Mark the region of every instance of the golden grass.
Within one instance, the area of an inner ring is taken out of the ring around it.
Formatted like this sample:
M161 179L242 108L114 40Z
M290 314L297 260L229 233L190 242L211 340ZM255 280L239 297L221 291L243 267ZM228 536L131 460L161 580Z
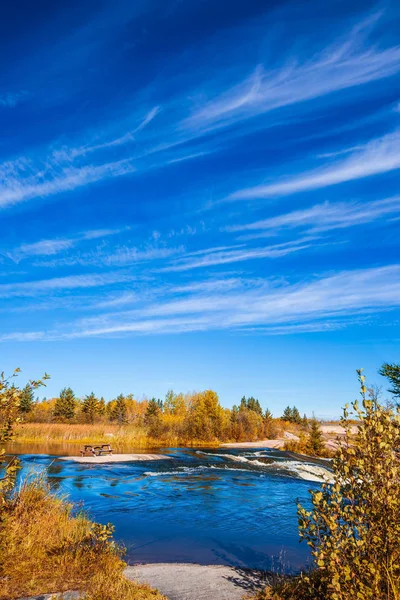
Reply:
M41 482L36 482L25 484L8 506L0 528L0 550L1 554L0 575L0 600L8 600L38 594L78 590L88 600L166 600L164 596L147 586L129 581L123 575L125 564L121 557L121 550L110 539L105 527L91 523L84 515L72 516L72 505L52 495L47 487Z
M26 443L51 442L59 442L77 444L110 442L114 447L124 447L147 448L165 446L173 447L182 446L202 446L219 445L215 440L205 441L185 439L174 436L157 439L147 435L145 430L132 425L98 424L74 424L52 423L23 423L16 426L16 441Z

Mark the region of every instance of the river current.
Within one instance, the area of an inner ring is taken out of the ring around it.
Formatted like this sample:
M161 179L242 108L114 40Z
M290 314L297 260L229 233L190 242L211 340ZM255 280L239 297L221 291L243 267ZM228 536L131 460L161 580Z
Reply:
M23 462L22 478L34 472L44 472L52 487L83 508L92 519L103 523L112 522L115 526L115 538L126 546L128 562L189 562L203 564L225 564L260 569L283 568L288 572L297 570L309 563L309 553L306 543L299 544L296 510L297 499L305 506L310 506L310 489L318 488L323 480L330 477L329 462L305 460L298 456L274 449L182 449L164 448L159 451L170 456L172 460L103 464L80 464L48 454L20 454Z

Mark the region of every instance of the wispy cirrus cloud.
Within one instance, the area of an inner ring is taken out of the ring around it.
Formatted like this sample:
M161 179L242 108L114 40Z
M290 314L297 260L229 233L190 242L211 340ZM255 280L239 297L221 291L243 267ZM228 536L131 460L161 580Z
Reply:
M216 95L208 101L204 102L204 91L201 95L201 106L194 109L192 115L184 122L187 128L213 129L229 126L275 109L315 99L338 91L392 76L400 71L400 45L383 48L368 43L369 34L383 14L378 12L370 15L350 30L338 41L321 49L310 58L303 59L297 56L289 56L284 64L276 69L260 64L248 77Z
M35 266L54 268L79 265L82 266L102 267L107 266L122 267L146 262L164 260L172 256L182 253L185 250L183 246L172 247L160 246L140 248L132 245L124 245L110 248L102 246L91 250L87 252L76 253L69 256L55 258L48 260L42 260L35 263Z
M227 264L265 258L276 258L288 255L312 247L315 238L307 237L291 242L287 242L264 247L250 248L244 248L240 246L237 248L203 250L198 253L193 253L175 261L174 263L162 269L162 271L176 272ZM203 256L196 256L200 254Z
M152 304L134 310L103 314L69 324L68 330L54 330L43 333L44 339L90 337L136 333L156 334L189 331L226 329L231 330L261 329L266 334L300 333L307 331L324 331L347 327L353 324L366 324L370 318L400 306L400 265L395 265L316 276L310 281L291 282L267 281L261 286L259 281L253 286L235 286L226 290L217 285L213 292L208 289L190 291L181 297L165 298L165 289L162 297ZM23 335L16 332L13 336Z
M59 147L53 142L49 143L47 151L39 148L32 152L34 159L23 155L0 165L0 207L6 207L37 198L43 198L78 189L104 180L199 158L224 149L224 144L209 139L204 145L204 134L215 129L222 129L279 108L323 97L338 91L373 82L400 72L400 46L380 46L368 38L381 13L373 13L339 40L315 53L311 58L288 55L287 60L278 66L269 64L267 59L247 78L231 85L226 80L225 73L218 72L219 92L215 92L215 81L204 76L199 94L186 78L179 82L179 92L162 106L157 101L147 104L143 101L133 115L115 118L113 122L91 132L84 129L77 135L78 140ZM392 135L375 142L381 146L354 150L341 168L330 167L287 181L239 190L231 195L230 199L289 194L308 189L312 189L398 168L394 155L398 153L398 136ZM153 86L154 100L163 96L163 87ZM239 128L235 128L235 138L243 134ZM376 165L372 165L375 152L377 156ZM182 97L189 98L183 103Z
M114 309L122 306L129 305L133 303L138 301L138 296L136 293L128 292L124 292L124 293L117 295L110 296L103 300L94 304L91 308L98 309Z
M85 165L78 167L72 167L44 161L41 165L23 158L16 161L0 164L0 179L2 186L0 193L0 207L5 207L38 197L45 197L64 192L71 191L83 186L109 178L122 176L134 172L136 167L127 159L95 165Z
M336 229L347 228L372 222L383 217L400 213L400 195L390 198L367 202L338 202L334 203L326 202L307 208L277 215L276 216L251 223L229 226L224 229L231 232L257 232L241 236L240 239L251 239L278 234L283 230L298 229L306 229L308 233L319 233Z
M106 229L88 230L67 238L44 239L31 243L22 244L13 250L3 252L3 255L17 263L24 259L39 256L52 256L74 247L81 242L87 240L92 240L118 234L127 229L126 227L121 229Z
M93 142L79 147L65 147L54 152L55 158L60 159L69 160L71 161L78 157L94 152L108 149L132 143L136 140L135 135L147 126L157 115L161 110L160 106L156 106L149 111L144 117L141 122L132 129L116 137L112 137L104 142L94 143Z
M18 342L29 342L40 341L46 339L46 332L40 331L32 332L14 332L6 334L0 334L0 342L11 342L13 341Z
M298 174L291 178L272 183L253 186L238 190L230 195L226 200L235 200L279 197L323 188L363 178L396 170L400 168L400 129L392 133L370 141L349 154L348 158L336 161L324 167Z
M6 298L13 297L26 297L49 293L54 291L78 289L102 287L118 283L133 281L134 277L130 274L125 272L120 271L118 272L100 273L80 275L74 275L40 280L36 280L14 283L0 284L0 297Z

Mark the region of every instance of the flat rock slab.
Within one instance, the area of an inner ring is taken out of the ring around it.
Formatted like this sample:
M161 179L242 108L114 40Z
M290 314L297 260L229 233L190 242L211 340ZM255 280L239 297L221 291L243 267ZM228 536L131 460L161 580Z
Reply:
M32 597L26 598L22 598L19 600L77 600L82 598L82 596L79 592L75 591L70 591L68 592L61 593L45 594L39 595Z
M148 564L129 567L124 571L128 579L148 584L152 587L157 589L170 600L239 600L258 589L262 589L266 584L264 574L227 566L207 566L191 564L159 563L161 564Z
M95 456L72 456L58 457L63 460L73 461L79 463L97 464L110 463L117 463L126 462L143 461L170 460L169 456L158 454L111 454L113 455Z

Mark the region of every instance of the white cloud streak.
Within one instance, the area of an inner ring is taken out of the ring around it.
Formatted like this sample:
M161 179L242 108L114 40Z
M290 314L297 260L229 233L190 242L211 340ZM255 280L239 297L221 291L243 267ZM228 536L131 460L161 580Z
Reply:
M36 256L52 256L74 247L82 241L90 240L107 237L121 233L124 229L107 229L89 230L78 234L69 238L50 239L40 240L36 242L23 244L11 251L2 252L3 254L12 260L17 263L24 259Z
M213 291L206 287L202 290L190 290L183 296L164 299L166 290L160 291L160 299L144 307L128 311L107 313L68 324L67 328L42 332L15 332L6 334L9 339L29 339L29 334L34 339L64 339L114 335L118 336L132 333L155 334L224 329L250 331L255 328L267 334L278 334L320 331L347 327L353 324L367 324L379 314L400 306L400 265L396 265L344 272L332 275L323 275L311 281L294 283L271 281L261 284L257 281L253 285L231 286L224 290L222 285L215 285ZM58 289L73 286L103 285L105 280L73 281L77 278L67 278L68 282L58 280L48 283L39 282L39 290ZM4 286L0 286L0 294L4 293ZM26 287L18 291L26 294Z
M279 197L323 188L355 180L396 170L400 168L400 129L395 132L369 142L360 149L352 152L348 158L334 163L333 165L299 174L293 178L274 183L253 186L239 190L231 194L226 200L234 200Z
M157 104L140 111L143 116L132 130L132 117L125 118L123 131L120 120L107 129L116 131L113 138L105 134L96 135L86 144L67 145L58 149L49 147L46 157L42 148L32 153L34 159L20 157L0 165L0 207L6 207L36 198L43 198L73 190L107 179L200 157L216 149L197 147L192 144L210 130L231 126L249 118L282 107L322 97L337 91L376 81L400 72L400 45L382 48L368 40L369 32L381 14L375 13L344 36L342 40L322 49L309 59L290 57L287 62L276 69L260 64L248 78L211 97L211 101L204 101L204 93L196 94L196 90L185 88L183 83L179 95L162 108ZM374 174L386 172L399 166L399 137L396 133L371 143L369 147L351 152L347 160L338 165L306 174L291 180L239 190L230 196L230 200L242 198L265 197L295 193L299 191L318 188ZM195 107L182 104L182 96L199 99ZM215 87L215 82L203 81L202 90ZM129 149L132 142L140 144L134 156ZM176 153L170 151L188 143L192 145ZM98 160L88 163L88 155L99 154ZM121 159L110 161L109 149ZM149 126L156 118L158 128L148 131ZM150 165L148 157L156 154L161 155ZM82 138L88 137L88 132L83 132ZM224 74L219 73L218 78L222 79ZM155 94L163 92L156 89ZM241 134L236 127L237 136Z
M10 298L11 297L26 297L49 293L50 292L64 290L90 288L107 286L117 283L132 281L133 279L132 275L122 272L112 273L79 275L54 278L42 280L38 280L16 283L0 284L0 297Z
M343 202L331 203L327 202L315 205L309 208L298 210L250 223L226 227L225 230L232 232L260 231L260 233L250 234L239 239L253 239L267 235L277 234L288 229L306 228L309 233L318 233L343 228L347 228L372 222L385 216L400 213L400 195L391 198L368 202Z
M265 247L218 250L202 251L203 256L194 259L189 255L162 269L162 271L178 272L198 268L202 268L263 258L277 258L312 247L314 238L304 238L293 242L289 242Z
M341 40L322 49L309 60L300 60L296 57L291 58L280 68L271 69L260 64L249 77L227 89L193 112L192 116L186 121L186 126L192 128L212 129L232 125L249 118L279 108L318 98L328 94L392 76L400 71L400 45L381 49L376 46L368 45L368 35L375 22L379 20L381 14L376 12L345 34Z
M117 177L134 172L135 168L130 160L123 160L96 165L87 165L79 167L61 167L55 163L44 163L40 165L36 165L30 161L23 159L12 162L4 163L0 166L0 182L2 186L0 193L0 207L7 207L33 198L44 197L76 189L83 186L103 180L107 178Z
M92 251L54 259L50 260L42 260L35 263L35 266L54 268L79 265L97 267L112 266L119 267L131 265L152 261L163 260L180 253L184 251L183 246L173 247L150 247L142 249L132 246L124 245L112 249L96 248Z
M77 324L71 335L75 337L130 333L134 332L149 333L225 329L245 329L262 326L267 334L270 328L272 334L308 331L322 331L332 328L344 327L360 321L360 314L364 324L374 314L400 306L400 265L343 272L333 275L325 275L310 282L288 283L272 282L262 287L235 288L224 290L218 285L213 293L206 289L202 292L194 293L181 298L158 302L143 309L104 315L82 322L83 327Z
M57 155L60 156L71 159L93 152L131 143L135 141L135 134L139 133L143 129L153 120L160 111L160 107L156 106L148 112L140 124L131 131L126 132L122 135L105 142L96 144L91 144L77 148L70 149L66 148Z

